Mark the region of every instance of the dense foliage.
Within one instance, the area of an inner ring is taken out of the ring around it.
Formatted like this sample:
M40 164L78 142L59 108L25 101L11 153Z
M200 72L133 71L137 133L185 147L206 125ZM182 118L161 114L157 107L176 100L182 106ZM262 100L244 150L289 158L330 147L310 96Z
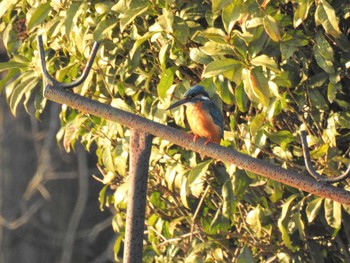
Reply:
M191 85L201 83L222 109L225 117L225 138L221 145L296 171L304 171L299 134L300 129L307 130L312 159L318 171L329 176L338 175L348 163L350 118L350 82L349 3L341 0L263 0L161 1L153 0L85 1L54 0L46 2L34 0L22 1L17 0L0 2L0 33L11 60L0 65L0 70L7 70L7 76L0 82L0 86L14 114L21 100L27 109L34 103L37 117L45 108L45 100L42 95L43 86L36 42L38 33L44 36L49 71L58 81L69 82L79 77L89 54L93 41L101 41L101 46L88 80L73 91L82 95L143 116L164 124L186 128L186 124L183 107L169 112L165 110L175 98L179 98ZM330 200L317 197L226 164L207 159L155 137L152 148L146 220L146 245L144 251L144 262L264 262L331 262L350 261L349 250L350 239L349 208ZM113 226L118 235L115 245L116 259L123 238L128 177L128 147L129 131L120 125L61 106L62 127L57 136L68 152L78 140L89 150L93 144L101 166L103 187L100 196L101 208L115 207ZM340 182L336 187L349 188L347 182Z

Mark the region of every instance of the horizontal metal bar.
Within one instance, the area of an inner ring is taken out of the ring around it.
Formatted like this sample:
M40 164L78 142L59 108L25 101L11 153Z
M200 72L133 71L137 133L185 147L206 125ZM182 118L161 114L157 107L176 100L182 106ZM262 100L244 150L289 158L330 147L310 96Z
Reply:
M230 148L211 143L204 145L205 140L199 139L193 143L193 136L182 131L147 119L143 117L118 109L106 104L93 100L54 86L48 85L45 89L44 94L46 98L61 104L65 104L73 108L119 123L130 128L145 132L169 141L173 143L206 156L229 163L236 165L240 168L296 188L323 197L345 204L350 205L350 192L322 182L317 182L312 178L296 172L290 169L285 169L267 162L241 153Z

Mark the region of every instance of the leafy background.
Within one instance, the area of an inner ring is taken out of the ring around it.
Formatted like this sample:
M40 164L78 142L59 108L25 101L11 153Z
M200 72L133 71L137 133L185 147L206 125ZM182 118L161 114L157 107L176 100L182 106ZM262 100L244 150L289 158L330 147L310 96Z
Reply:
M1 1L0 6L0 33L11 61L0 64L0 70L7 73L0 83L0 88L14 115L21 102L29 113L39 117L45 109L46 101L41 94L43 86L36 40L37 35L42 35L46 44L48 70L58 81L71 82L81 74L94 41L101 41L101 46L93 69L85 83L74 90L74 92L168 125L186 129L184 110L180 108L169 112L165 110L175 98L180 98L189 87L198 83L203 85L216 103L222 108L225 118L225 137L222 145L281 166L301 172L305 177L299 134L300 130L307 130L312 159L318 172L330 176L338 175L348 165L350 117L349 113L350 61L349 24L350 8L346 1L305 0L287 1L258 0L168 1L122 0L118 1ZM349 248L350 237L349 208L333 201L317 197L248 172L231 165L205 158L155 137L150 162L144 255L144 262L329 262L350 261ZM100 208L115 211L112 225L116 235L114 250L116 260L120 260L128 185L128 157L129 131L120 125L62 106L60 112L61 127L56 136L67 152L75 148L76 141L82 143L86 150L96 154L101 173ZM348 189L348 182L336 183L337 187Z

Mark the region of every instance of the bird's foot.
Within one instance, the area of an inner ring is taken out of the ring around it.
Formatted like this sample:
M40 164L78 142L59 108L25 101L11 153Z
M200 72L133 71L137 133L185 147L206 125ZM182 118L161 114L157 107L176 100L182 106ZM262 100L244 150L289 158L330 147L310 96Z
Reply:
M207 145L210 141L211 143L211 137L209 138L205 141L204 145Z

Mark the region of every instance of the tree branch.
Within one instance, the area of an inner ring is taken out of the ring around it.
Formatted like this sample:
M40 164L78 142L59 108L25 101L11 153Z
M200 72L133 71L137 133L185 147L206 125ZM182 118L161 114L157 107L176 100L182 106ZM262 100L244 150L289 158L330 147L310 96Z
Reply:
M72 261L72 256L74 249L74 244L77 233L78 227L88 200L88 172L87 155L82 146L78 145L76 148L77 152L78 172L78 176L79 184L77 200L70 218L67 228L65 237L62 244L62 253L61 257L60 262L64 263L68 263Z

